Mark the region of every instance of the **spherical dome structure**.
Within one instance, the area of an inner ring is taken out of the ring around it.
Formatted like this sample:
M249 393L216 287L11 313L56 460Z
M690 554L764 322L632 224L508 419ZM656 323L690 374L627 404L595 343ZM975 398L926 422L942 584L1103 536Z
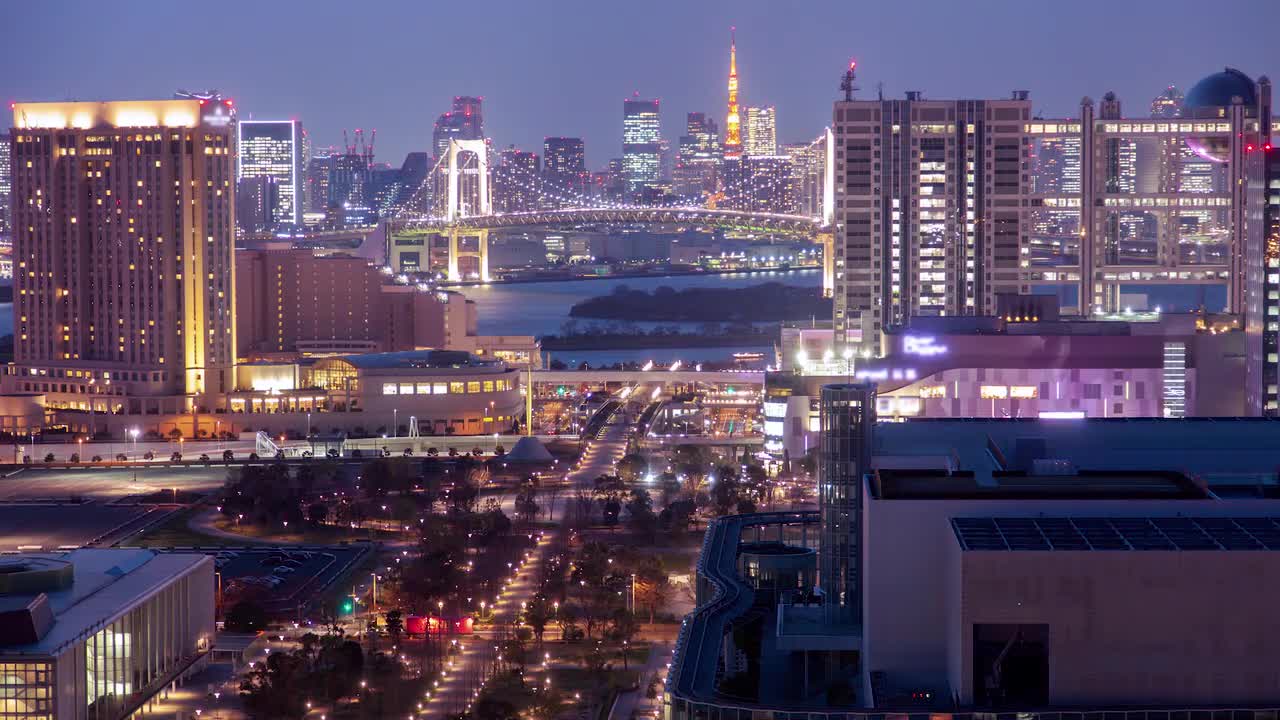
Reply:
M1256 86L1253 80L1243 72L1233 68L1226 68L1221 72L1215 73L1199 81L1185 94L1182 116L1192 118L1221 117L1217 109L1231 106L1238 96L1246 107L1256 107L1258 101ZM1223 137L1189 137L1186 142L1191 149L1205 159L1220 163L1226 162L1229 154L1229 142Z

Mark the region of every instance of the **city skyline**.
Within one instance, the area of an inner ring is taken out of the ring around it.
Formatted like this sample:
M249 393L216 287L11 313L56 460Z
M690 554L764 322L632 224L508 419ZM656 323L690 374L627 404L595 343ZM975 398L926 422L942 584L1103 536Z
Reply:
M779 107L778 142L806 141L827 125L840 69L851 55L859 59L861 99L874 98L881 81L889 99L920 89L929 98L1006 96L1013 88L1030 90L1034 113L1052 117L1069 114L1084 94L1095 98L1112 89L1130 109L1144 108L1168 84L1184 87L1227 64L1255 76L1271 73L1264 30L1280 21L1280 6L1249 0L1218 11L1222 25L1238 29L1229 35L1203 33L1203 7L1190 2L1166 3L1156 15L1135 7L1105 7L1109 22L1141 28L1103 57L1074 53L1074 35L1095 31L1086 7L1059 13L1044 9L1032 18L1011 2L979 15L941 6L930 11L936 22L918 23L915 10L816 5L779 11L762 2L715 3L682 9L681 23L671 24L662 8L601 8L573 1L535 8L512 4L489 14L486 50L473 63L453 62L448 72L422 72L413 50L424 27L445 27L463 22L465 9L394 6L372 17L365 38L348 36L348 16L338 4L281 5L255 9L262 22L239 25L236 12L204 21L210 34L227 40L219 54L191 54L160 32L146 48L121 48L100 59L96 37L118 22L122 31L170 22L175 9L139 2L92 24L59 7L57 23L40 6L22 10L32 27L0 50L0 66L25 68L0 78L0 99L8 101L167 97L175 88L216 88L235 100L247 119L301 119L318 147L338 143L343 129L379 128L379 159L398 165L408 152L430 150L433 120L448 109L454 95L484 96L487 134L498 146L537 151L546 136L583 137L590 170L621 154L619 100L634 93L663 100L662 137L679 138L686 112L705 112L724 124L730 25L737 25L742 104ZM310 42L323 46L341 42L353 52L313 52L293 83L253 69L288 61L280 44L259 41L278 17L302 25ZM432 41L445 57L467 58L467 33L442 33ZM528 52L520 37L546 35L552 25L571 41ZM912 28L911 42L892 43L872 28ZM47 64L26 62L53 44L65 50ZM350 58L375 47L383 59L374 64L351 62ZM777 32L778 27L808 27L807 33ZM965 63L948 60L952 52L966 51ZM78 72L88 65L104 72Z

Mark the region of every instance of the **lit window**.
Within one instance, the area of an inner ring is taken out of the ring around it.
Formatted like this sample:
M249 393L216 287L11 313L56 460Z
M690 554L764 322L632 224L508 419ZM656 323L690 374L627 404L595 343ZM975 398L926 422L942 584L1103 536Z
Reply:
M483 386L483 391L487 393L494 391L494 381L484 381Z
M1009 397L1016 399L1034 399L1038 397L1038 388L1035 386L1011 386L1009 389Z
M434 383L433 387L434 391L434 394L448 394L448 385L445 383Z
M461 394L465 392L465 388L464 383L460 382L449 382L449 392L452 394Z
M467 387L466 392L469 393L479 393L481 390L481 383L478 381L470 381L466 383Z
M1002 399L1007 398L1009 394L1007 386L984 385L980 387L980 397L983 399Z
M931 386L924 386L919 389L919 397L925 399L931 399L946 398L946 387L943 385L935 385Z
M425 394L423 395L431 394L431 383L417 383L417 394Z
M395 383L383 383L383 395L394 395L398 394L398 385Z

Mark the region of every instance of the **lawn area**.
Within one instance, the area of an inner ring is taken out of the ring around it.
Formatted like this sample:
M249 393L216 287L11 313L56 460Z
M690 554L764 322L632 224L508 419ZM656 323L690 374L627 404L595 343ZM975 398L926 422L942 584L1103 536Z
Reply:
M243 541L197 533L189 527L189 521L196 514L205 510L204 506L193 505L173 513L162 523L133 539L128 542L130 546L153 547L231 546L245 545Z

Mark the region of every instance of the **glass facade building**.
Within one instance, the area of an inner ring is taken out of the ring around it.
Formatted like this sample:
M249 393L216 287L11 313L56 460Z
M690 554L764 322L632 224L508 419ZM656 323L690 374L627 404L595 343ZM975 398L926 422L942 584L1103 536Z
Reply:
M873 432L875 421L875 384L834 384L822 387L820 398L819 501L820 536L818 554L819 585L825 596L823 606L827 624L860 624L862 599L859 560L861 501L860 487L862 475L870 470Z
M272 209L272 219L276 225L300 225L302 221L306 161L303 150L304 135L300 120L241 120L238 124L237 180L266 176L273 178L277 191L277 198Z
M638 194L646 187L658 182L660 174L660 112L658 100L630 99L624 101L623 134L623 175L626 194Z

